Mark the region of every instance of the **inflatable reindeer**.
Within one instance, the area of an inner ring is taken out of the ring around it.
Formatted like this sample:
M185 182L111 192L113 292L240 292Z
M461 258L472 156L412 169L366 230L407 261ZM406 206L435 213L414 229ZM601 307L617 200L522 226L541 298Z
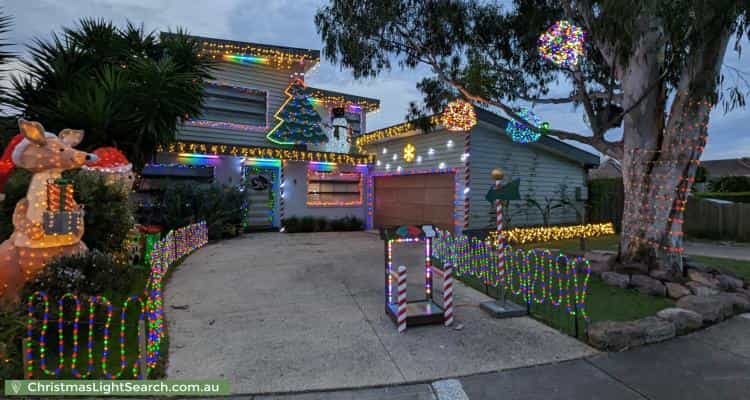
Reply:
M9 239L0 244L0 303L15 302L24 283L33 277L53 257L76 254L88 250L81 240L83 233L83 210L72 200L72 186L60 178L63 171L81 167L85 162L95 160L95 155L73 149L83 139L83 130L64 129L57 136L44 130L42 124L19 119L19 126L21 133L14 137L4 151L0 164L0 193L13 167L30 170L33 174L26 197L17 203L13 217L14 231Z

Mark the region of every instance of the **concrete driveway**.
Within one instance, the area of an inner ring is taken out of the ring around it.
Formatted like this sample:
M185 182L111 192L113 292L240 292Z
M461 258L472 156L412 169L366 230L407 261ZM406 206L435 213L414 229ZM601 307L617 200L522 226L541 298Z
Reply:
M460 330L439 326L417 327L400 335L384 312L383 295L383 242L373 233L355 232L301 234L259 233L207 246L191 256L176 270L168 283L166 301L170 340L168 376L172 379L228 378L235 393L271 393L398 384L460 376L584 357L595 353L594 349L529 318L493 320L477 307L487 297L458 283L455 288L456 322L464 327ZM397 264L419 265L421 249L416 247L398 253ZM410 270L410 299L419 295L419 267Z

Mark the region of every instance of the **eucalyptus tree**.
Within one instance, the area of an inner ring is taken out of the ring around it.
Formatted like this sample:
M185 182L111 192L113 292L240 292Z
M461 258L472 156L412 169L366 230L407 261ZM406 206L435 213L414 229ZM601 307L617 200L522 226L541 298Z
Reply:
M355 77L373 77L392 68L412 69L423 63L434 73L417 84L423 93L426 109L439 112L447 100L459 95L476 104L497 109L518 122L525 122L518 114L518 103L572 104L581 110L589 131L581 133L556 127L539 133L586 144L621 162L625 189L625 205L619 257L623 262L645 261L676 270L682 269L682 220L687 194L706 141L711 108L719 102L728 110L744 105L745 86L726 86L721 67L730 42L738 51L742 39L748 35L749 2L734 0L516 0L507 8L493 1L405 0L332 0L318 10L315 19L327 59L352 70ZM585 30L584 58L575 67L559 67L539 57L537 41L541 32L558 20L565 20ZM561 97L549 94L562 89L567 93ZM412 107L411 115L428 111Z

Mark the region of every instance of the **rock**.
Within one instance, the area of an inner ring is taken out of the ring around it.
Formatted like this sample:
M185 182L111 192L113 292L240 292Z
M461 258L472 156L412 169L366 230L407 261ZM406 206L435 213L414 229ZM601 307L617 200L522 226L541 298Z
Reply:
M648 265L641 263L635 263L631 262L629 263L618 264L613 267L616 272L627 274L648 274Z
M628 275L622 274L615 272L603 272L601 275L602 280L607 284L623 288L627 288L630 282L630 278Z
M682 335L698 329L703 325L703 319L701 315L693 311L680 308L668 308L662 310L657 313L657 317L672 322L675 326L677 336L678 335Z
M675 324L670 321L653 316L651 316L635 321L635 324L641 329L643 329L645 336L645 343L649 344L664 341L675 337L676 333L676 329Z
M680 281L682 277L680 277L671 270L665 269L654 269L649 272L649 276L655 279L662 281L673 282Z
M677 307L696 312L702 316L704 323L716 323L726 318L732 314L732 303L724 299L719 298L716 296L702 296L691 295L680 298L676 303Z
M645 332L637 326L634 322L626 321L605 321L591 324L588 329L589 344L601 350L608 351L620 351L645 344Z
M611 271L614 264L617 256L615 252L605 251L600 251L590 251L585 253L584 257L589 261L592 272L596 274L600 274L603 272Z
M749 300L750 300L750 289L746 289L742 288L743 289L737 289L736 292L737 293L744 296L745 297Z
M735 291L743 287L743 282L742 280L732 276L724 274L717 275L718 284L721 289L727 291Z
M703 264L698 262L692 261L691 260L686 258L684 261L684 266L688 271L691 269L706 273L711 273L716 271L716 269L712 267L709 267Z
M694 294L698 296L710 296L715 295L719 293L718 289L706 286L698 282L694 281L689 281L686 285L690 290Z
M750 312L750 300L743 295L736 293L722 293L716 296L726 301L726 302L732 306L733 312L739 314L739 313Z
M678 283L666 282L665 285L667 290L667 294L670 298L674 299L678 299L691 294L690 290L684 286Z
M695 281L709 287L714 288L719 288L719 281L710 274L693 269L689 269L688 272L688 276L690 280Z
M666 287L658 280L649 277L645 275L633 275L630 281L632 286L634 286L639 292L643 294L662 297L666 296Z

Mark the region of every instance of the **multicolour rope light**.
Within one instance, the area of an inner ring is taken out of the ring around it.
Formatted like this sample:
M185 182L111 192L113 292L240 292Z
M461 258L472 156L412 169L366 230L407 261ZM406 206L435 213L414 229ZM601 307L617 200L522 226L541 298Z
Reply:
M471 277L479 280L487 286L504 287L530 305L534 303L541 304L547 302L556 308L565 305L567 313L572 316L581 315L587 322L589 319L585 306L591 269L588 261L581 257L570 259L562 253L555 256L548 250L535 249L527 251L506 245L504 249L504 271L499 268L499 253L496 246L489 241L484 241L462 235L454 235L440 230L433 240L432 256L444 263L451 262L456 275L460 277Z
M65 356L65 326L72 326L69 366L67 370L72 377L82 379L92 375L95 367L94 351L96 326L101 326L101 353L99 360L102 379L119 379L128 369L128 356L126 349L127 332L136 329L138 336L146 335L147 354L132 355L135 360L130 368L133 378L144 379L140 374L141 360L145 358L148 372L154 368L159 358L161 344L164 338L163 279L169 267L176 261L208 243L207 227L204 221L171 232L163 239L155 244L151 257L151 272L144 297L132 295L125 299L120 308L119 335L119 369L113 373L109 371L110 340L111 334L110 330L114 308L110 300L102 296L88 297L88 318L87 359L85 372L79 371L79 339L82 296L70 293L63 294L57 301L57 367L52 370L48 368L47 336L49 325L50 298L45 292L36 292L28 297L25 346L25 373L28 380L34 377L34 355L38 353L38 367L45 375L59 377L66 375ZM140 322L135 327L128 323L127 312L134 302L140 303L138 307L138 322L146 320L147 332L142 332ZM95 321L98 314L97 305L104 308L104 321ZM65 301L74 306L72 315L66 315ZM34 305L40 302L44 307L39 310ZM35 331L38 335L38 339L34 340ZM38 319L41 310L41 321Z
M584 51L585 33L583 29L565 20L561 20L556 22L551 26L539 37L537 45L541 57L561 67L568 68L576 67Z

